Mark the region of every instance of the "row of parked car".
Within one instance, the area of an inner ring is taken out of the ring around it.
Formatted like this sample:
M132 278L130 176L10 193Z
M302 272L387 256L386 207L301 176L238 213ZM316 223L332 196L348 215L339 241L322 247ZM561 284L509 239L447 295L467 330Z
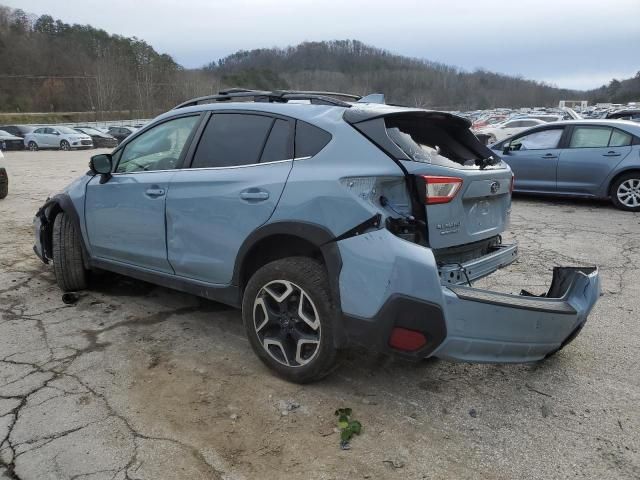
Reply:
M496 109L484 111L456 112L458 114L472 121L472 129L478 138L486 144L493 144L533 127L547 123L565 120L600 119L609 119L628 120L640 122L640 109L628 107L626 108L605 110L601 109L584 110L580 114L569 108L540 108L513 110L509 109Z
M41 149L58 149L65 150L99 148L114 148L139 128L128 126L111 126L104 130L94 127L81 125L72 127L55 125L49 126L9 125L0 127L0 150L20 150L27 149L34 151Z

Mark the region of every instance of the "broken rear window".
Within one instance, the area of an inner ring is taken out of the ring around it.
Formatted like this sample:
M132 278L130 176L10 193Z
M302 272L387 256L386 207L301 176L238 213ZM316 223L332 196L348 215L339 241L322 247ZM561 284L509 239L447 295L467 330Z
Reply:
M468 166L475 167L476 161L481 159L480 155L470 148L469 142L479 142L468 129L452 125L445 121L409 118L399 117L384 118L388 136L406 155L414 161L452 167Z

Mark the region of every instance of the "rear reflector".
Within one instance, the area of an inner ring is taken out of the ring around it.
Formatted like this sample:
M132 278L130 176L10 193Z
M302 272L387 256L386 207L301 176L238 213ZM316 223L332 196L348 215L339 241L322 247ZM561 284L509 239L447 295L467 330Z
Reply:
M461 178L454 177L434 176L422 176L426 184L426 191L425 204L438 204L450 202L455 196L459 190L463 182Z
M389 343L392 348L405 351L414 351L423 347L426 343L426 338L422 332L407 329L399 327L395 327L392 331Z

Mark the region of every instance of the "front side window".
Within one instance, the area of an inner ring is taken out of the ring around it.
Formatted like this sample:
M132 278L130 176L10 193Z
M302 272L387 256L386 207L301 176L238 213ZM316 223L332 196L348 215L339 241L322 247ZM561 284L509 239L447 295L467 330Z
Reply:
M192 168L228 167L233 166L249 165L258 163L274 120L272 117L248 114L224 113L213 115L208 122L200 140L193 159Z
M612 129L608 127L576 127L573 132L569 146L569 148L600 148L608 146L610 137L612 132Z
M76 134L77 132L71 128L62 126L63 127L58 127L58 129L57 129L60 133L67 134Z
M116 173L126 173L144 171L166 170L176 168L192 131L197 123L200 116L190 116L170 120L154 127L133 140L125 146L117 166Z
M512 140L510 144L510 150L518 151L523 150L536 150L553 149L557 148L559 142L563 132L563 129L548 129L550 130L537 131Z

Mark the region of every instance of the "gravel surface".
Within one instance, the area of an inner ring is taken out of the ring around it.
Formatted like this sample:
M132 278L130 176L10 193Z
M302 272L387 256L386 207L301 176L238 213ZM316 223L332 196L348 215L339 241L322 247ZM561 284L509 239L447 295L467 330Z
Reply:
M306 386L291 385L275 377L256 359L244 337L239 312L216 303L114 275L104 275L72 305L64 305L51 268L41 263L32 252L32 216L47 196L86 171L90 152L8 152L4 161L10 176L10 194L0 205L0 478L19 479L296 479L389 478L393 479L486 478L514 479L583 478L612 479L640 478L640 215L617 211L607 203L515 197L509 238L520 242L519 261L478 284L513 293L523 287L541 294L549 285L553 265L600 265L604 292L580 337L554 358L531 365L471 365L432 360L411 364L358 350L345 353L341 367L323 382ZM351 442L351 450L340 450L334 409L351 406L364 431Z

